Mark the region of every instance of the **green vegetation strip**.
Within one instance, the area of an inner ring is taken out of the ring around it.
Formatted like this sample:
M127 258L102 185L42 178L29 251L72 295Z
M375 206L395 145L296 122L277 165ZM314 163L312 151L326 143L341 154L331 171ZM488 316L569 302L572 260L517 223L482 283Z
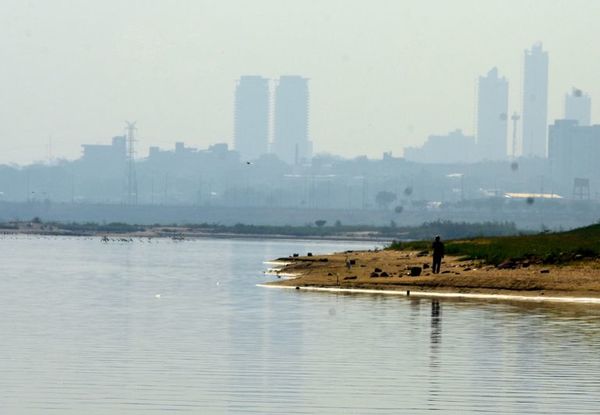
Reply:
M515 235L519 232L513 222L494 222L472 223L445 221L426 222L418 226L402 226L392 223L388 226L350 225L343 225L338 222L330 226L325 226L326 222L318 219L314 225L310 224L303 226L281 226L236 224L232 226L209 224L191 224L182 226L192 229L201 230L206 232L263 235L323 236L337 236L360 233L370 233L376 236L404 239L424 239L436 234L442 234L447 238L465 238L479 236Z
M535 263L556 264L562 264L578 260L600 257L600 223L590 226L569 231L552 233L544 233L533 235L508 236L450 240L445 243L446 254L462 257L471 260L481 260L493 265L497 265L507 261L530 261ZM388 249L403 250L429 250L432 242L426 241L415 241L413 242L393 242Z

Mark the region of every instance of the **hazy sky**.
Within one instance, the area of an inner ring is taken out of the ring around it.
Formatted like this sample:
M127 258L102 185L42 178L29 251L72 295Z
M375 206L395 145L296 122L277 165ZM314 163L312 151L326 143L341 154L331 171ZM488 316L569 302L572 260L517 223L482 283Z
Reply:
M421 144L429 134L458 129L473 133L476 79L495 65L510 81L510 111L521 109L522 50L541 40L550 57L550 119L562 116L564 94L574 85L592 95L592 122L600 122L600 24L600 0L451 0L388 1L316 0L289 1L277 0L95 0L0 0L0 163L13 162L23 163L47 158L50 139L53 156L76 158L81 154L80 143L108 143L112 136L122 133L125 120L138 120L140 156L146 156L149 144L171 148L176 140L202 149L214 142L231 142L234 82L242 74L260 74L274 79L281 74L299 74L310 78L310 130L316 152L331 152L349 156L361 154L377 157L387 150L400 155L404 146Z

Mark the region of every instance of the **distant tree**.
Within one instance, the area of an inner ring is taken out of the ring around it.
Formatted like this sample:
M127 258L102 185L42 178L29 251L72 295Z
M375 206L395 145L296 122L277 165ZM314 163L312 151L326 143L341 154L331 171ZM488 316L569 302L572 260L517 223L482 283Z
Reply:
M320 219L322 220L317 220L315 221L315 225L320 228L321 228L328 222L325 220Z
M378 206L384 209L387 209L391 203L393 203L397 198L396 194L391 192L385 191L379 191L375 197L375 201Z
M399 205L395 207L394 210L395 213L399 214L403 212L403 206Z
M336 220L335 224L333 225L336 227L340 227L342 226L342 222L340 220Z
M33 223L38 224L42 223L41 219L40 218L36 216L37 217L35 217L30 221Z

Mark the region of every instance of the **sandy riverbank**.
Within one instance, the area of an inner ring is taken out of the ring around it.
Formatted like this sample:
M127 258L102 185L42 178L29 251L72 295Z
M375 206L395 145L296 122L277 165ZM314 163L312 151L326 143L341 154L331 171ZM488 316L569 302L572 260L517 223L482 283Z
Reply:
M523 266L513 269L503 269L473 261L462 261L455 257L444 257L441 274L433 275L429 267L431 260L431 256L419 256L416 252L386 251L350 252L319 256L288 258L280 259L288 263L277 269L281 274L298 276L291 279L282 279L268 284L278 286L381 290L396 290L416 292L491 294L502 295L600 298L600 261L596 260L583 261L561 266L535 265ZM410 267L422 267L421 276L409 276ZM355 261L348 270L346 259Z

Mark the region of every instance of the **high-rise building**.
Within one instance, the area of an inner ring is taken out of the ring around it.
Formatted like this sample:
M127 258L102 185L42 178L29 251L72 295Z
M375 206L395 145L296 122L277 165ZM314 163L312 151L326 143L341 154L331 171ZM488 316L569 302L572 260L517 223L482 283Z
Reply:
M575 179L587 179L592 185L594 192L600 191L600 164L597 159L600 152L600 125L579 126L577 120L556 120L554 124L549 126L549 146L548 155L551 165L553 177L563 193L569 191Z
M269 80L260 76L242 76L238 82L235 90L234 129L234 142L235 150L239 152L242 160L253 160L268 152L269 130L269 105L270 101L269 92Z
M477 144L480 156L485 159L492 160L498 160L505 159L507 154L508 90L508 83L505 77L499 78L497 67L489 71L485 77L479 77L478 90L477 131Z
M523 144L522 153L525 156L529 156L546 157L547 139L547 110L548 102L547 98L548 90L548 53L542 50L542 43L536 43L531 49L524 52L523 108L522 125L522 140Z
M565 109L564 118L570 120L576 120L580 126L589 126L591 122L591 100L589 95L585 94L579 89L573 88L570 94L565 95Z
M308 137L309 107L309 98L308 79L300 76L282 76L279 80L275 90L274 113L274 138L272 146L273 152L282 160L293 165L309 162L312 156L312 144Z

